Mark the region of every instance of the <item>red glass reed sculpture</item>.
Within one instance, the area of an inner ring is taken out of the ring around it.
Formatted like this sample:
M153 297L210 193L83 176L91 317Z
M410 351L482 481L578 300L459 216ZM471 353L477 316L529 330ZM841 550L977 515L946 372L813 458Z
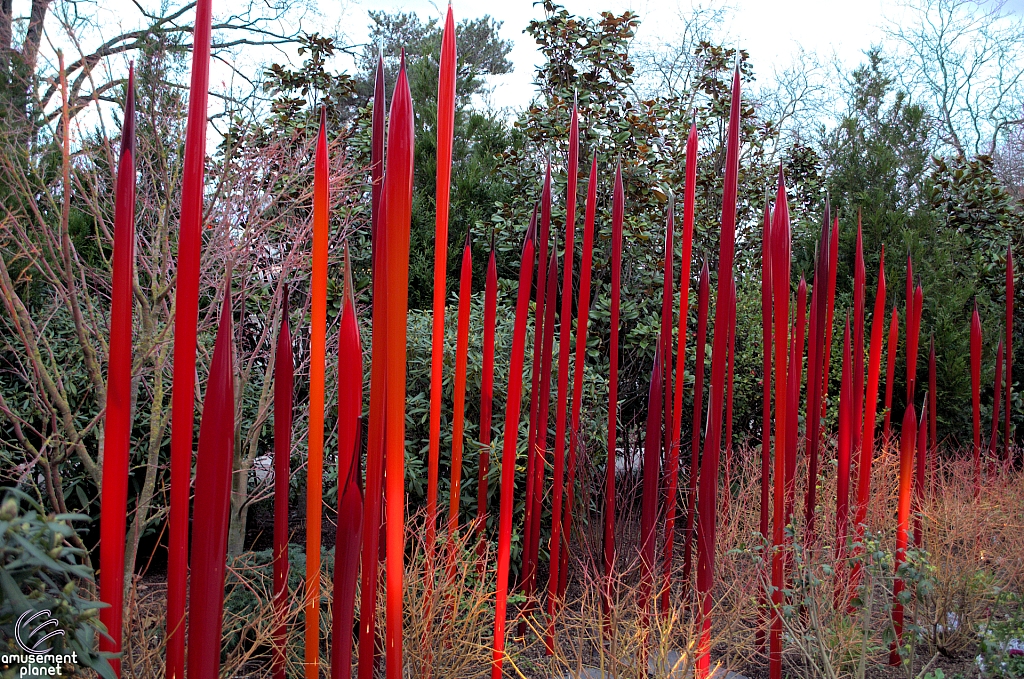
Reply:
M381 528L384 472L385 379L387 320L387 283L385 273L385 256L387 236L383 221L387 206L382 194L376 241L373 254L374 265L370 375L370 390L362 539L358 679L373 679L377 656L376 614L379 573L378 559L381 546Z
M772 611L769 639L769 671L771 679L782 679L782 624L781 611L784 576L783 572L785 531L786 445L788 422L788 382L790 279L790 222L784 175L780 165L776 202L772 216L771 241L772 292L775 323L775 441L774 494L773 505L772 598Z
M566 500L562 523L563 547L560 551L561 559L559 571L558 599L563 600L567 586L568 542L571 536L572 521L575 499L575 480L577 459L580 446L583 383L586 353L592 270L594 229L596 214L597 168L596 155L594 153L590 170L585 215L579 289L577 301L577 321L573 383L572 412L569 443L568 478L566 486Z
M821 436L821 406L823 373L826 369L824 362L825 329L827 312L827 282L829 278L827 249L829 244L830 206L827 199L821 235L817 250L814 280L814 291L811 301L811 331L809 336L808 367L806 445L808 464L808 478L805 499L805 541L809 546L815 543L815 526L816 492L818 481L818 459Z
M928 402L928 395L926 394L922 406L920 421L917 431L916 466L916 479L914 483L914 498L913 502L914 522L914 543L916 548L920 549L923 545L923 517L926 483L926 472L928 461L928 440L927 419L929 407Z
M448 231L456 84L456 38L452 7L449 3L442 40L439 70L437 116L436 208L435 219L432 338L427 500L427 523L425 541L428 558L432 556L436 533L438 473L444 346L444 325L448 247Z
M230 265L225 277L224 297L218 331L208 377L199 434L196 469L195 515L203 519L194 523L192 539L190 615L188 630L188 656L187 675L194 678L218 676L220 664L224 587L234 442L234 411L233 336L231 296L231 274Z
M895 560L896 578L894 582L893 593L894 599L892 616L896 639L891 646L889 662L891 666L899 666L902 641L904 611L900 596L905 586L899 575L900 566L905 562L908 539L910 507L911 503L911 486L913 474L914 451L916 443L916 419L913 404L909 403L905 413L901 432L900 451L900 466Z
M858 465L857 506L855 521L858 543L863 536L868 504L870 497L871 469L873 460L875 425L878 397L878 390L884 321L885 289L884 266L884 246L880 256L879 271L872 325L868 375L863 422L862 447ZM859 566L854 566L854 583L859 582Z
M463 253L459 292L456 355L456 370L454 384L453 425L448 531L450 538L458 528L464 440L465 398L472 285L472 257L470 235L467 230Z
M894 306L891 313L888 335L887 348L886 383L884 401L884 414L882 438L883 446L889 442L891 431L891 413L896 355L898 348L898 338L899 318L898 309Z
M289 321L288 289L286 284L282 291L281 327L278 336L275 357L274 380L274 557L273 584L275 615L278 623L274 631L274 648L272 665L273 679L285 679L287 631L286 622L289 606L288 576L289 570L288 550L291 436L293 412L294 363Z
M731 480L733 428L734 361L735 355L737 297L735 275L730 279L729 318L728 330L729 334L726 379L725 434L725 454L723 507L727 514L731 495Z
M1008 245L1006 259L1006 303L1005 326L1005 354L1006 374L1004 444L1004 459L1007 463L1011 462L1011 419L1013 351L1014 301L1014 272L1012 243Z
M485 547L483 540L486 522L488 499L488 477L490 457L493 399L495 331L496 327L497 279L493 231L487 270L485 290L480 415L480 447L478 471L478 488L476 525L478 534L478 554L482 554Z
M845 605L840 597L845 573L845 558L847 550L847 539L849 516L850 467L851 460L850 456L852 443L852 375L849 313L847 315L844 331L843 365L841 377L837 447L836 536L836 560L838 567L835 592L835 605L837 609Z
M345 253L345 288L339 335L338 377L338 505L333 586L331 664L331 679L349 679L352 673L353 623L362 526L363 499L360 463L360 420L362 408L362 349L355 306L348 249L346 244Z
M193 447L196 335L198 320L199 285L207 113L212 16L212 0L197 0L193 40L193 52L182 178L180 220L176 279L172 386L170 500L169 505L166 647L166 679L182 679L185 667L185 632L188 567L189 507Z
M578 158L579 142L578 111L574 104L570 124L566 205L566 219L561 306L559 317L559 340L557 398L555 405L556 430L553 449L552 490L551 511L552 515L551 534L549 545L549 563L548 600L547 607L549 622L545 648L549 656L553 651L553 618L558 590L561 540L561 519L565 471L565 438L567 426L568 386L572 326L571 321L573 276L576 195L578 182Z
M663 449L662 458L666 465L672 454L672 423L673 419L672 404L673 395L672 386L672 348L673 308L673 279L674 201L670 194L667 206L664 255L663 256L663 276L661 324L659 330L659 342L661 346L664 397L662 402L663 412ZM663 483L669 482L666 477Z
M701 464L699 509L701 514L698 551L697 589L700 606L700 635L695 662L695 677L705 679L710 669L710 643L712 600L711 591L714 579L714 568L718 475L727 346L727 333L716 331L713 344L708 419L708 432L704 444L704 456ZM739 142L741 107L740 94L740 72L738 63L733 75L728 136L727 136L716 307L715 329L726 328L729 309L727 301L732 277L735 239L736 204L739 162Z
M912 315L906 319L908 335L907 340L907 358L908 364L907 368L908 378L908 402L912 401L916 393L917 365L921 311L921 307L923 303L923 289L919 286L914 293L913 300Z
M555 308L558 275L557 248L552 247L547 266L547 283L543 342L541 367L540 394L538 402L537 435L535 441L533 476L533 496L527 499L530 503L529 530L529 541L525 546L524 593L531 598L537 590L536 575L538 562L541 509L546 462L546 453L550 398ZM518 635L522 636L525 632L526 618L520 620ZM532 610L534 602L530 600L527 610Z
M130 445L132 420L131 404L133 291L132 287L135 258L135 204L136 196L134 67L130 66L115 190L114 236L106 406L104 424L100 536L100 599L109 605L100 609L100 618L107 629L107 635L100 635L100 651L110 653L120 653L122 644L122 620L124 604L124 558ZM110 662L115 673L120 677L120 659L114 658Z
M384 198L386 205L383 226L386 233L385 257L387 333L385 337L386 355L385 422L386 495L387 528L386 535L386 665L387 679L400 679L402 675L403 588L405 509L404 487L406 346L409 244L412 202L414 145L413 108L403 53L401 66L393 95L389 117Z
M936 492L937 476L938 472L937 467L938 463L937 452L937 426L936 405L937 401L936 390L936 360L934 338L933 335L930 339L929 368L929 406L928 410L929 418L929 458L934 466L931 473L932 479L933 493Z
M824 366L822 390L822 418L824 418L827 405L828 388L830 379L831 353L832 343L836 285L837 281L839 241L839 224L838 217L834 217L829 245L828 294L826 313Z
M785 519L787 525L791 524L794 513L795 502L797 452L798 444L799 408L800 395L803 379L803 364L805 340L807 284L805 279L802 275L798 286L796 307L797 317L791 341L789 369L788 374L788 403L787 407L788 421L786 459L786 496Z
M532 373L530 397L529 426L527 453L527 475L525 509L523 565L522 581L524 592L532 592L532 569L536 565L531 559L532 532L533 528L534 468L540 413L540 382L543 370L543 346L546 311L547 269L551 203L551 179L550 160L546 168L541 201L541 224L539 252L536 279L536 294L534 332L532 348ZM531 225L536 225L537 209L535 204ZM519 635L525 631L525 621L521 621Z
M326 133L326 109L322 108L315 156L311 296L310 388L306 514L305 647L304 666L306 679L317 679L319 662L319 627L321 526L322 518L323 443L324 431L327 303L327 268L329 219L328 210L329 200L328 151Z
M497 557L496 600L491 679L501 679L504 654L509 568L513 514L513 500L522 389L522 372L525 348L525 341L536 237L534 220L526 235L521 257L507 394L503 449L502 453L499 522L499 539Z
M659 493L660 489L660 461L662 445L661 417L662 413L662 380L663 372L659 346L656 350L654 363L649 385L647 418L644 448L642 486L641 518L639 551L641 571L640 578L640 607L647 625L651 614L650 606L653 602L652 595Z
M683 574L684 600L688 599L688 590L692 565L692 555L695 537L696 523L697 494L700 464L701 425L704 390L707 328L710 283L708 266L706 261L702 268L698 285L698 319L695 354L692 430L691 455L687 495L687 506L686 527L684 537Z
M860 469L860 455L862 448L864 397L864 350L864 335L866 292L866 271L863 248L861 216L859 211L855 252L854 276L853 343L853 440L854 467Z
M989 442L989 454L994 462L997 447L1000 418L1000 406L1002 391L1001 380L1003 372L1003 355L1004 347L1003 340L999 340L997 348L994 375L992 427Z
M603 537L603 560L605 583L602 593L603 610L606 629L608 622L611 579L615 562L615 527L618 388L620 294L624 201L624 193L620 162L616 166L613 198L612 219L609 363L609 398L608 407L606 467Z
M982 329L976 300L975 300L971 323L970 340L970 359L972 386L972 411L974 454L974 494L976 498L980 495L981 479L981 431L980 408L980 384ZM996 395L998 400L998 391Z
M697 160L697 143L696 124L690 126L686 149L686 159L683 218L683 232L681 238L681 264L679 280L680 295L677 346L677 371L674 389L669 457L666 466L666 508L661 605L663 613L669 610L670 582L672 571L675 536L675 527L678 502L678 484L685 367L689 295L695 204Z
M761 260L761 303L762 325L762 407L760 517L759 528L762 539L766 545L769 539L770 466L771 462L770 448L772 364L772 307L771 266L770 256L771 248L771 219L770 206L766 196L763 222ZM762 619L756 633L756 644L758 649L763 651L766 636L765 632L766 620ZM762 607L768 605L763 592L761 598Z

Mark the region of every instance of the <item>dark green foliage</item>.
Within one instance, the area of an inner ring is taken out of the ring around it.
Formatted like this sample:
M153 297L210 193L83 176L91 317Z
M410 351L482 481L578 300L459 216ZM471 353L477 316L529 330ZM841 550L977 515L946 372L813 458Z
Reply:
M15 629L21 616L27 612L48 611L56 626L47 628L46 633L57 631L63 632L44 641L40 649L50 647L54 655L77 654L78 665L90 668L106 679L113 679L114 674L107 661L95 652L96 635L106 632L98 618L98 607L105 605L90 598L94 573L88 565L88 553L81 547L73 523L90 521L88 516L77 514L47 514L41 505L20 490L9 489L0 507L0 645L4 654L26 655L16 642ZM23 626L22 633L31 632L33 625Z

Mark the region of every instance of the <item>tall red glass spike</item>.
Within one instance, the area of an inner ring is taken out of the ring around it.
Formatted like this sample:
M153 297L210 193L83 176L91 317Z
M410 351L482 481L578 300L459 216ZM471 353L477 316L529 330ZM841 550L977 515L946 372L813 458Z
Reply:
M772 218L771 236L772 242L771 260L774 316L775 320L775 405L774 442L775 452L773 513L772 590L772 614L769 639L769 670L771 679L782 679L782 630L781 607L782 603L785 530L786 446L788 423L788 382L790 281L790 223L784 175L780 164L776 201Z
M569 137L565 243L563 257L563 274L561 308L559 316L559 341L557 399L555 403L556 429L553 451L552 502L551 507L552 519L549 549L548 613L549 623L546 646L546 652L550 655L553 650L553 620L558 588L561 540L561 520L565 471L565 438L567 426L568 384L571 347L571 325L576 197L578 182L578 161L579 141L578 110L574 104L571 116Z
M523 541L524 549L522 582L527 590L532 586L532 577L527 577L534 565L530 557L530 546L533 542L532 529L533 531L534 465L536 455L540 413L540 382L543 370L543 347L546 315L547 265L548 258L547 251L549 237L551 206L551 176L550 161L548 161L545 173L541 202L540 244L536 276L536 294L534 332L532 348L532 375L530 396L529 427L527 453L527 473L524 532ZM536 226L537 206L535 205L531 226ZM520 625L520 637L525 629L525 620Z
M827 288L829 259L827 253L829 245L830 205L826 198L826 207L816 257L810 328L808 358L808 382L806 420L807 437L808 478L805 499L805 541L809 546L815 543L816 493L818 482L818 458L821 439L821 407L823 372L827 370L824 361L825 328L827 315Z
M654 363L649 386L646 430L644 446L641 509L640 542L639 551L641 571L640 578L640 604L645 626L650 623L655 554L656 532L660 487L660 461L662 445L661 417L662 413L662 380L663 372L659 346L656 350Z
M386 540L386 628L385 647L387 679L401 679L403 671L402 654L405 505L404 487L406 363L406 343L409 245L412 201L414 144L413 109L403 54L402 62L391 104L387 145L385 184L385 271L387 280L386 307L388 332L385 338L386 358L385 421L386 497L387 529Z
M380 222L373 254L374 265L370 375L370 390L362 539L358 679L373 679L377 655L376 615L379 572L378 557L381 544L381 527L384 473L386 352L385 339L387 335L387 284L385 272L385 257L387 233L383 225L383 218L387 211L387 202L382 199L380 209Z
M883 446L889 442L891 431L891 412L896 356L898 348L898 339L899 317L897 308L894 306L891 313L888 335L887 348L886 381L884 404L884 413L882 438Z
M923 547L923 519L926 485L926 476L928 452L928 423L927 419L928 413L928 398L926 393L922 408L920 422L917 431L916 462L916 478L914 485L913 511L914 515L914 546L919 549Z
M688 598L696 524L697 493L700 464L700 452L704 390L706 353L706 341L710 286L708 265L705 261L700 274L698 288L698 319L695 354L691 453L687 497L686 527L684 537L683 575L684 601Z
M345 289L339 335L338 380L338 518L336 532L332 616L331 679L350 679L352 671L353 623L362 526L363 499L360 463L360 422L363 394L362 348L355 305L348 248L346 243L345 252Z
M568 541L571 535L572 520L575 498L575 478L581 428L582 397L586 355L593 255L593 242L596 213L597 169L596 154L593 155L589 179L585 215L579 289L577 301L577 323L573 380L572 415L569 436L568 480L566 486L566 499L562 525L565 546L560 551L561 557L558 592L559 601L564 597L567 585L568 551Z
M491 450L494 367L494 358L497 294L497 279L493 232L486 276L483 337L481 391L479 437L481 446L479 455L477 511L478 550L480 554L485 547L483 540L486 521L488 500L488 475Z
M696 124L691 124L686 149L686 159L683 219L683 232L681 238L681 264L679 280L680 295L677 346L677 362L672 411L670 450L667 466L665 535L663 561L663 579L661 601L662 611L668 611L670 590L669 583L672 571L677 507L678 503L678 483L685 368L689 295L695 204L697 157L697 143Z
M829 246L829 257L828 296L826 314L824 368L822 390L822 418L824 418L826 409L830 374L835 299L838 265L839 235L839 224L838 217L834 217Z
M844 578L848 528L851 450L852 440L852 405L850 325L848 312L844 332L843 366L841 378L837 451L836 555L836 562L839 568L836 579L835 596L836 609L846 607L840 596Z
M866 270L863 249L861 215L858 211L858 221L854 270L853 349L853 444L854 466L859 469L862 444L864 399L864 350L864 335L866 292Z
M739 161L741 102L740 97L740 72L738 62L733 77L725 165L715 324L716 331L713 343L708 419L708 433L704 443L704 456L702 461L699 508L701 513L698 552L697 589L700 608L700 636L695 664L695 677L705 679L710 671L710 646L712 599L711 592L714 579L714 554L719 457L721 438L727 343L727 333L719 331L727 326L729 309L728 299L730 282L733 274L737 190Z
M314 179L311 296L310 390L306 511L305 639L304 672L307 679L319 679L319 629L321 527L322 519L323 444L324 432L327 302L327 270L329 223L329 183L328 150L326 134L326 109L322 108L316 149Z
M1013 348L1014 302L1014 270L1012 244L1007 247L1006 264L1006 289L1005 354L1006 374L1004 444L1004 458L1007 463L1011 462L1011 423Z
M726 378L725 435L725 459L723 508L728 509L731 496L731 477L733 438L733 413L734 375L736 328L736 314L737 298L735 276L730 280L729 317L728 333L729 332L727 369Z
M225 571L235 427L234 422L235 402L234 398L233 341L230 264L225 279L222 310L209 373L199 434L196 471L195 515L203 519L195 523L192 538L190 616L188 630L188 655L187 676L194 679L218 676L220 664Z
M100 599L109 606L100 609L100 618L107 629L107 635L100 635L100 651L120 654L122 643L122 620L124 604L124 559L130 444L132 420L131 410L133 281L135 258L135 202L136 198L134 65L130 66L115 192L114 236L107 387L104 421L100 538ZM109 661L116 674L120 677L120 658Z
M273 581L274 603L278 624L274 631L274 651L272 665L273 679L285 679L286 673L287 616L289 607L289 593L287 585L289 568L288 551L291 436L293 412L294 364L292 344L289 323L288 286L284 285L282 292L281 324L275 354L274 387L274 562Z
M904 588L903 580L899 576L900 566L905 562L908 538L911 497L911 486L913 474L914 451L916 443L916 419L913 404L909 403L906 410L901 431L899 479L895 565L896 576L893 589L893 608L892 617L896 637L891 646L889 662L891 666L899 666L901 661L900 654L902 639L904 611L900 596Z
M787 433L786 468L786 502L785 517L787 525L792 521L795 503L796 470L800 395L803 378L803 370L805 338L807 285L805 279L802 275L798 285L796 310L797 316L794 333L791 339L791 349L789 369L789 386L787 411L789 427Z
M189 506L193 447L196 335L198 312L206 134L212 16L212 0L197 0L195 24L193 32L193 53L182 179L180 219L176 281L172 388L170 500L169 515L166 644L166 679L182 679L185 667L185 632L188 567Z
M875 423L877 408L883 329L885 322L884 306L885 302L884 246L880 256L879 270L872 325L867 386L863 424L862 447L858 465L857 508L855 523L858 543L863 535L870 496L871 473L874 450ZM859 568L854 569L854 583L858 582Z
M467 369L472 286L472 255L469 231L467 231L463 254L459 294L456 357L456 370L454 384L453 429L448 527L450 536L458 529L464 436L466 376Z
M994 375L993 407L991 433L989 443L989 452L993 462L996 456L1000 419L1000 407L1002 392L1001 380L1003 372L1003 357L1004 347L1003 340L1001 338L997 347Z
M760 516L759 528L762 539L767 545L769 539L770 497L771 432L772 338L772 298L770 253L771 249L771 218L770 205L766 195L762 235L761 264L762 362L762 420L761 443ZM766 635L765 625L759 624L756 634L756 644L758 649L763 651ZM766 599L762 593L762 606L768 605Z
M439 71L437 115L436 205L435 222L431 376L428 465L426 549L429 557L433 553L437 516L437 489L439 485L438 473L444 344L444 325L448 247L448 227L456 87L456 37L452 7L449 3L442 40Z
M624 205L624 192L621 171L621 162L616 165L612 213L612 234L609 360L609 400L608 405L605 500L604 504L603 551L605 586L602 592L602 601L606 627L608 623L610 584L615 562L615 528L617 435L620 292Z
M499 528L499 539L497 556L496 599L491 679L501 679L504 655L510 549L514 506L513 499L522 389L522 374L531 282L532 278L536 234L534 221L527 233L521 257L507 394L505 425L501 469Z
M533 495L529 499L531 507L529 521L529 541L525 546L523 586L525 595L530 599L527 610L531 610L535 601L531 599L537 590L537 569L539 550L540 525L546 462L548 423L550 407L550 388L553 354L554 321L556 304L558 271L557 256L557 247L552 247L547 266L547 283L543 342L542 351L540 390L538 401L537 435L535 441L533 476ZM518 635L522 637L525 632L526 621L524 616L519 625Z

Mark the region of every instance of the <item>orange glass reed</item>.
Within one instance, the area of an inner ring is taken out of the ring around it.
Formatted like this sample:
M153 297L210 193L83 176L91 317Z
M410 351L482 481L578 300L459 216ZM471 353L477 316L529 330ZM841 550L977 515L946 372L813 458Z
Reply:
M350 679L352 670L353 622L361 537L363 504L360 456L360 422L363 392L362 348L354 299L350 259L346 243L344 258L344 296L339 335L338 378L338 505L333 586L331 664L331 679Z
M893 609L892 614L895 637L890 649L889 665L898 667L901 661L900 652L902 641L904 610L900 595L904 588L904 583L899 574L900 568L905 561L908 542L909 523L911 504L911 485L913 478L914 453L916 442L916 420L914 406L911 402L906 409L901 430L897 522L895 560L895 571L896 575L893 588Z
M306 549L304 673L307 679L319 679L319 620L323 461L323 441L324 435L327 299L327 283L329 176L326 130L326 108L321 108L320 123L315 155L313 211L313 233L311 295L310 389L306 503Z
M425 540L428 559L432 555L436 532L438 475L444 347L444 318L445 314L450 192L456 87L456 38L452 7L449 3L442 40L439 70L437 114L436 204L435 225L431 373L427 499L427 523Z

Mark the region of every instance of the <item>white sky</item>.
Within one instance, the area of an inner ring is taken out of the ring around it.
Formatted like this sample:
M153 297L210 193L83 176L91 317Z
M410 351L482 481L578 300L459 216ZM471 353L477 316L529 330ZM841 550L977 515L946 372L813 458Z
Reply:
M859 64L866 49L883 41L882 22L884 16L895 16L897 7L891 0L732 0L721 4L731 9L725 27L732 46L739 46L749 51L757 73L763 78L772 72L773 67L781 69L788 65L799 48L816 53L826 62L835 57L848 68ZM505 0L484 3L472 0L452 0L456 20L488 14L504 23L501 36L514 41L515 46L510 56L515 68L513 74L495 79L492 103L498 106L520 107L530 100L534 67L541 59L532 38L522 32L531 18L543 16L542 7L529 0ZM561 0L571 14L595 16L604 9L618 13L630 9L639 13L642 22L637 36L639 40L670 36L679 25L678 15L691 7L689 0ZM446 7L442 0L348 0L340 27L354 43L364 36L368 10L415 11L423 17L442 17ZM1024 14L1024 0L1008 0L1006 8Z

